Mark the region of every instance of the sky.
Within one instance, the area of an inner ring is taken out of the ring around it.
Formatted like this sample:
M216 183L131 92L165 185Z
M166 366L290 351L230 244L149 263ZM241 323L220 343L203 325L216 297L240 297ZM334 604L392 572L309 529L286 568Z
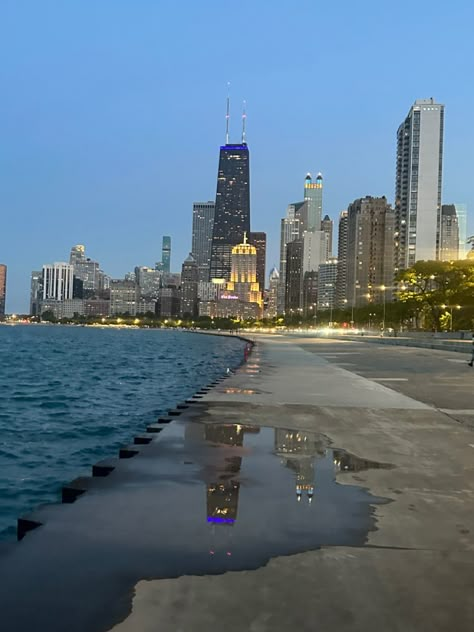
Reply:
M396 131L415 99L432 97L446 105L443 202L463 202L474 213L474 101L472 29L474 6L469 0L454 0L442 6L432 1L343 0L323 3L318 0L242 0L238 3L186 0L0 0L0 262L8 265L7 312L28 312L30 272L46 263L68 260L71 246L80 242L108 274L119 278L138 265L152 265L161 258L161 235L172 236L172 268L178 271L191 246L192 203L215 198L219 146L225 141L225 103L229 81L231 98L231 140L240 140L242 100L247 101L247 138L250 150L251 228L268 232L267 272L278 262L280 221L289 203L302 199L305 173L324 173L324 211L334 219L356 197L385 195L394 202Z

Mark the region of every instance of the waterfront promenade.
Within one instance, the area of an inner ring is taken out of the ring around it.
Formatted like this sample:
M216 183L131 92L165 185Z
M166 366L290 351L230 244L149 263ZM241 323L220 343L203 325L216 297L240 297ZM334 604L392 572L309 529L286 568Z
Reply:
M235 631L325 630L379 632L435 632L474 628L474 541L472 515L474 495L474 404L472 395L474 374L460 354L344 341L292 337L261 336L249 361L238 372L197 398L172 424L161 424L163 431L147 433L152 443L135 446L141 455L108 463L116 469L107 477L79 480L70 488L89 490L71 505L45 507L32 517L44 524L0 555L0 604L8 632L32 630L96 632L200 631L218 628Z

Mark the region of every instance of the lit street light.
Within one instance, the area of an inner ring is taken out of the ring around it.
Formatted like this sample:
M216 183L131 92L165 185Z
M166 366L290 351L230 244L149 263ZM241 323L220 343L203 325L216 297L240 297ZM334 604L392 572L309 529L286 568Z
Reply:
M453 329L453 309L461 310L461 305L450 305L442 304L441 307L443 309L448 309L450 314L450 330L452 333Z

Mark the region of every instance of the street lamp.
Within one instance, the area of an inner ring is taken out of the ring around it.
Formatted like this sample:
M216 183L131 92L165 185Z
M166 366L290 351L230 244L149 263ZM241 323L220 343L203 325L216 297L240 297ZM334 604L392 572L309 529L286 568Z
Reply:
M450 314L450 330L452 333L453 329L453 309L461 310L461 306L459 305L449 305L443 304L441 305L442 309L448 309Z
M382 327L382 331L385 331L385 327L386 309L386 297L385 292L387 288L385 285L381 285L380 288L383 293L383 314ZM392 312L393 314L393 309Z

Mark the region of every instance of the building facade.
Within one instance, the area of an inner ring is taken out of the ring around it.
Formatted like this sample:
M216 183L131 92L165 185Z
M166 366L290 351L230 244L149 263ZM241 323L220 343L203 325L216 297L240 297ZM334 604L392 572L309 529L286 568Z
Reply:
M323 203L323 181L322 174L318 173L315 183L312 181L312 177L310 173L308 173L305 179L304 188L304 199L307 204L307 223L305 227L305 230L312 232L321 230L322 213Z
M303 223L301 218L303 206L307 205L303 202L288 204L286 217L281 220L280 249L280 277L278 294L277 309L278 314L285 314L286 279L287 259L287 245L296 240L302 238L303 230Z
M101 280L101 273L99 263L85 256L85 245L74 245L71 250L69 263L73 266L74 276L82 281L84 291L92 292L100 290L103 283Z
M442 205L441 220L440 243L440 261L453 261L459 259L460 244L459 235L459 223L456 211L456 207L454 204Z
M337 274L338 260L335 258L331 258L325 263L320 265L318 275L317 308L319 310L331 309L336 307L336 292Z
M467 205L460 203L456 203L454 204L458 221L459 239L459 258L462 259L466 258L469 251L469 247L467 243L467 240L469 236L467 232Z
M417 99L397 131L397 158L395 200L396 224L395 235L396 239L395 248L396 270L408 268L419 260L439 260L440 250L441 202L442 194L443 148L444 118L444 105L437 103L432 99Z
M163 236L162 241L162 257L161 261L162 265L162 270L164 274L169 274L171 270L171 236Z
M220 148L214 221L211 249L210 278L220 278L230 281L232 248L236 245L242 243L244 233L250 234L250 194L249 181L250 177L249 162L249 150L246 142L239 144L231 144L227 143Z
M333 222L328 215L325 215L321 223L321 229L323 233L324 237L324 257L325 261L329 261L333 256L332 252L333 248Z
M342 310L348 303L347 288L348 245L348 211L342 211L339 216L338 235L338 256L336 288L336 306Z
M197 316L198 312L198 286L199 270L197 262L191 253L189 255L183 263L181 277L181 300L180 304L181 314L184 317L193 318Z
M303 241L299 239L287 244L286 266L285 285L285 314L291 314L303 308L303 303L302 299L303 293L303 280L304 276L303 269Z
M394 252L395 214L387 201L385 197L378 198L367 196L354 201L348 208L347 298L348 305L357 307L366 305L370 302L380 303L392 300L394 272Z
M278 294L280 283L280 276L279 271L275 268L273 268L270 273L269 278L269 286L267 304L266 314L265 314L267 318L275 318L278 314Z
M132 316L136 316L137 304L139 293L137 284L133 281L127 280L112 280L110 284L110 315L121 315L126 314Z
M5 316L6 296L7 267L5 264L0 264L0 318L3 318Z
M215 209L215 201L209 201L207 202L194 202L193 207L192 242L192 254L198 266L198 280L206 282L210 280L210 269L211 251L213 230Z
M145 266L137 266L134 271L135 281L139 290L139 295L143 298L157 299L161 283L162 273L159 271L153 268Z
M73 299L74 283L74 266L70 264L61 262L43 265L42 276L42 288L43 292L42 297L42 301L50 300L61 301Z
M260 291L263 292L265 288L266 260L266 232L250 232L248 238L248 242L256 248L257 260L256 280L258 281Z

